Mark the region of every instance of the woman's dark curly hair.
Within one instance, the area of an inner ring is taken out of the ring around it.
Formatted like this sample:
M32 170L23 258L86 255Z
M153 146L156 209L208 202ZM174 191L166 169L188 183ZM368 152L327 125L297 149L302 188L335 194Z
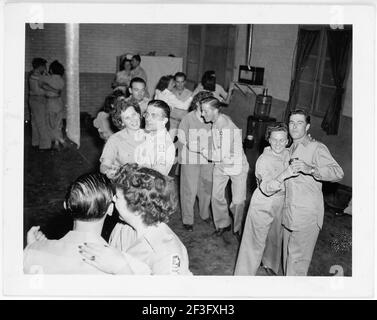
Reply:
M150 168L142 167L135 163L130 163L120 167L112 180L115 188L121 190L126 201L129 209L134 212L139 212L143 220L144 224L148 226L155 225L160 222L168 223L169 216L175 213L178 205L176 188L173 180Z
M126 111L129 107L133 107L134 109L139 115L141 118L141 111L139 106L138 103L132 100L127 100L123 97L121 96L116 99L116 100L114 104L114 107L111 113L111 117L114 124L119 130L121 130L125 127L122 121L121 116L122 112Z
M216 85L216 76L215 71L211 70L207 70L203 75L201 81L202 87L203 85L204 90L213 91L215 91Z
M115 103L119 97L120 97L124 96L123 92L119 90L115 90L113 93L108 95L105 99L101 110L105 112L110 114L113 111Z
M49 69L50 73L55 74L62 76L63 76L65 72L65 68L64 67L58 60L55 60L50 64Z
M198 105L198 104L201 100L206 98L214 96L213 95L213 93L208 91L200 91L194 96L192 101L188 110L189 112L197 109Z
M166 89L167 89L171 80L174 79L174 76L170 75L165 75L167 76L162 76L159 80L159 81L156 86L156 89L160 90L161 92Z

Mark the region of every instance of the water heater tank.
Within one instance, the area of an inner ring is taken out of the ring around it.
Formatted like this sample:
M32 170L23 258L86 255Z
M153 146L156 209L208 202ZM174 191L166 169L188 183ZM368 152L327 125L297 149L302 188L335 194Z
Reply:
M270 113L271 109L272 100L272 96L268 95L268 89L264 89L262 94L257 95L255 105L254 112L254 116L258 118L265 119L269 118Z

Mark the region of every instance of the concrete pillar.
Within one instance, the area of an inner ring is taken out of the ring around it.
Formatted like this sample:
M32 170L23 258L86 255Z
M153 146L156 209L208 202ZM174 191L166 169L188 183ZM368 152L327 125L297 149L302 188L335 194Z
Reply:
M67 123L66 130L67 136L72 142L76 143L78 148L80 147L80 102L79 79L79 24L66 24L65 33L66 43L65 47L66 53L66 73L67 115Z

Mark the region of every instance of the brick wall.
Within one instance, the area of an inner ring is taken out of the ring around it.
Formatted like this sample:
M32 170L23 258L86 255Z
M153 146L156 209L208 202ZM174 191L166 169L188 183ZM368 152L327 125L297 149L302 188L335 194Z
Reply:
M165 56L171 54L180 57L186 58L188 29L188 25L160 24L146 24L142 25L132 24L80 24L80 72L111 73L115 73L116 61L116 56L120 55L127 52L144 54L153 51L158 55ZM25 62L26 70L30 70L32 57L41 56L49 60L57 59L65 63L64 24L44 24L44 28L33 30L26 24L26 43Z
M28 24L26 24L25 31L25 71L29 71L32 69L31 64L33 57L42 57L50 62L56 59L65 64L65 29L64 24L44 24L43 29L31 29Z
M87 112L93 116L95 116L101 108L105 97L112 92L111 83L115 75L108 73L80 73L80 106L82 112Z
M128 24L80 24L80 72L93 72L93 69L100 73L114 73L116 65L116 57L126 52L143 54L155 51L157 56L165 56L172 54L178 57L183 57L186 61L188 25L180 25L166 24L162 25L154 24L146 25Z
M166 56L172 54L178 57L183 57L186 62L188 25L160 24L146 24L142 25L130 24L80 24L80 103L81 111L86 111L94 116L101 106L105 96L109 93L112 79L116 70L116 57L127 52L145 54L155 50L156 55ZM39 56L44 58L50 62L57 59L65 65L65 24L44 24L44 28L32 30L27 24L25 30L25 72L31 71L31 62L33 58ZM27 102L25 108L26 119L28 116ZM27 86L25 86L25 99L27 96Z

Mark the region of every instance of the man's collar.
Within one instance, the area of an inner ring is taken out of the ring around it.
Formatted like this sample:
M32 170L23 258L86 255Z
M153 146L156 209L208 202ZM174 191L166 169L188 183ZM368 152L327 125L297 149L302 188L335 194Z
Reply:
M310 140L308 136L309 135L305 135L303 138L303 139L298 142L294 142L292 143L297 145L299 144L302 144L306 147L310 142Z

